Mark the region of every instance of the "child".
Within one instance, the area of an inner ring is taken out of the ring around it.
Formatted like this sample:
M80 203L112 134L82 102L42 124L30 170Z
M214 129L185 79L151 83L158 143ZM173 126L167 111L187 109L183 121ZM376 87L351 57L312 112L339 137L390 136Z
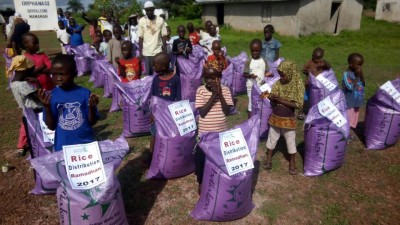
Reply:
M99 49L99 53L105 56L107 56L107 54L108 44L112 37L112 32L108 30L104 30L103 33L103 42L100 43Z
M165 36L166 42L166 44L167 54L171 55L173 51L173 47L174 39L172 39L170 35L171 35L171 30L169 26L166 27L167 35Z
M94 47L95 48L97 53L100 51L100 45L103 41L103 36L101 31L100 30L96 30L95 33L95 39L93 40L92 47Z
M97 43L99 41L96 33L97 29L97 20L95 19L89 19L84 11L83 13L82 11L82 17L88 24L89 22L89 36L91 37L92 41L92 43L95 43L97 39ZM100 34L102 33L100 30Z
M92 127L98 120L98 116L97 105L99 100L97 95L91 93L89 90L74 83L74 79L77 75L77 70L75 61L72 55L57 55L52 62L52 69L53 81L58 87L53 90L50 94L46 94L45 89L39 89L38 96L44 107L43 117L46 124L50 130L55 130L55 138L54 147L55 151L61 151L63 145L83 144L93 142L94 138Z
M221 50L221 42L218 40L214 40L212 43L212 47L211 47L213 54L208 56L206 64L209 66L210 66L220 72L227 68L228 64L226 59Z
M121 49L123 57L122 59L118 58L114 60L118 63L118 74L121 78L122 83L123 82L131 82L129 81L140 79L141 73L141 65L140 60L136 57L133 56L133 45L131 41L123 41L121 47Z
M113 27L113 34L115 38L111 39L108 44L107 53L107 58L108 62L113 64L115 68L118 68L118 65L116 61L114 60L117 58L122 58L121 45L123 40L122 37L122 31L121 26L118 25Z
M270 170L272 167L272 153L282 133L285 139L288 151L290 156L289 165L289 173L293 175L297 174L295 162L295 155L297 151L295 139L296 133L295 134L296 124L295 109L302 109L303 103L304 85L300 76L300 74L297 70L297 66L292 60L284 60L278 67L278 72L280 76L280 80L274 84L268 98L270 99L273 110L271 117L269 119L270 128L266 145L267 149L267 160L264 165L265 170Z
M185 38L186 30L184 26L183 25L179 25L177 29L177 32L179 36L179 38L173 41L173 44L172 51L174 55L181 55L186 56L192 52L192 45L189 39Z
M200 35L199 34L194 28L193 24L190 22L189 22L186 27L189 32L189 38L190 40L192 45L196 45L199 44L200 39Z
M55 87L50 76L51 63L50 60L46 54L40 51L38 38L35 34L31 33L26 33L22 38L24 47L26 52L24 54L26 57L33 61L35 65L34 74L40 85L44 89L48 91L52 90Z
M65 28L64 22L62 21L58 21L59 29L57 31L57 38L60 43L61 49L62 50L62 54L67 54L64 46L69 44L70 42L70 36L67 32Z
M264 77L272 75L272 73L271 72L267 72L268 70L268 65L267 63L261 56L262 43L260 39L253 39L250 44L250 50L252 58L247 61L245 65L244 72L244 77L247 78L246 84L248 97L249 101L248 106L248 118L250 118L251 114L251 91L254 84L255 84L260 87L264 81Z
M229 115L230 110L229 106L233 105L232 97L228 87L222 86L220 81L222 76L222 73L211 67L205 67L203 71L203 77L205 84L198 88L196 94L195 107L199 110L200 116L198 125L199 129L198 132L200 136L206 132L221 132L227 130L227 125L226 116ZM204 171L205 155L203 151L197 146L195 158L196 168L195 173L199 184L198 193L200 196L201 189L201 185Z
M125 25L125 29L128 30L129 39L130 39L133 44L137 44L139 43L138 28L138 15L136 14L131 14L128 20L128 24Z
M70 19L69 17L69 26L67 29L67 33L71 35L70 38L70 43L72 47L78 46L84 44L83 38L82 36L82 32L85 27L85 25L81 26L77 24L76 23L75 19L71 17Z
M343 89L346 98L348 117L349 115L349 123L351 128L355 129L357 125L358 121L359 113L359 109L364 103L364 95L365 81L362 69L362 64L363 66L364 59L362 55L358 53L353 53L348 56L347 62L348 60L348 69L344 72L342 81ZM352 135L350 138L353 139Z
M269 62L273 62L277 60L279 57L279 48L282 46L280 42L272 37L272 36L275 31L274 32L274 27L271 25L269 24L264 27L264 34L265 40L263 41L262 50L261 54L264 59Z
M213 41L218 40L220 41L221 39L219 35L217 35L216 28L214 25L210 25L209 28L209 37L205 38L201 40L200 40L199 44L204 48L205 48L208 55L212 55L213 53L211 49Z

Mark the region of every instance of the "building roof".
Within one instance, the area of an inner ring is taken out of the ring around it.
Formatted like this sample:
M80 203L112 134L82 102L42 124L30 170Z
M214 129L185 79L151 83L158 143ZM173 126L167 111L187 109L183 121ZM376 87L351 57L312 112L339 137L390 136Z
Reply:
M223 3L237 3L244 2L242 3L257 2L270 2L287 1L300 1L298 0L196 0L197 3L202 4L206 4Z

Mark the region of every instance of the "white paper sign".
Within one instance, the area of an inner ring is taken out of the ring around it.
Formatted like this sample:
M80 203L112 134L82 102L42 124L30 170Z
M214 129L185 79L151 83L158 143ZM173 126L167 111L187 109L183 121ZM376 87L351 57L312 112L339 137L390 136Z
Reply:
M221 151L229 176L231 176L240 172L255 168L248 148L247 143L240 128L237 129L220 133L219 135Z
M178 128L180 135L183 136L186 134L191 132L197 129L195 118L192 110L189 103L189 100L183 100L169 105L168 107L172 117L173 118L175 123Z
M341 127L345 124L347 123L347 121L336 107L332 102L329 97L329 96L327 97L318 103L318 109L320 114L330 120L340 128Z
M268 91L266 92L271 93L271 87L266 83L261 86L260 87L261 92L265 92Z
M400 94L390 81L387 81L387 82L380 87L380 88L384 90L399 104L400 104Z
M54 141L55 131L49 130L43 119L43 114L41 111L38 115L39 120L43 136L43 141L45 142L49 142L53 144L54 144Z
M326 87L324 88L326 88L330 91L332 91L338 86L336 85L320 74L321 75L316 76L316 79Z
M58 20L56 2L55 0L35 1L37 0L14 0L15 11L20 13L23 18L27 19L28 23L30 26L30 31L47 30L53 30L56 26L58 29Z
M103 163L99 148L98 142L91 142L93 143L74 145L69 145L63 146L63 150L66 170L70 182L73 189L89 189L101 184L106 181L106 177Z

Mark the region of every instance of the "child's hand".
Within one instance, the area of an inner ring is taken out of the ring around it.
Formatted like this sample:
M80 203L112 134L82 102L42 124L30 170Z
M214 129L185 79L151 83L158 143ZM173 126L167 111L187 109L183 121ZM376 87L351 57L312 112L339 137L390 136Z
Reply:
M115 59L114 59L117 64L120 64L120 57L115 57Z
M271 72L266 72L265 75L265 77L269 77L273 76L273 73Z
M255 79L259 78L255 75L253 74L249 75L251 76L251 78Z
M271 102L277 102L279 101L277 100L281 98L277 95L275 94L270 94L268 98L269 98Z
M89 107L93 107L98 106L96 105L100 102L99 101L98 95L92 93L89 98Z
M46 94L46 90L42 89L38 89L38 97L40 101L43 105L44 107L49 108L50 106L51 94Z
M220 78L216 78L217 92L217 94L219 97L222 96L222 89L220 81Z
M362 68L361 67L359 68L354 71L356 76L360 77L363 76Z

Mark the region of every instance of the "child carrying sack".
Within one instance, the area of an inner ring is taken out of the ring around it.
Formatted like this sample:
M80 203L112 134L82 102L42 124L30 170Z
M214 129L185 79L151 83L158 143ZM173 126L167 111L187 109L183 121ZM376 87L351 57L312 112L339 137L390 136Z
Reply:
M181 94L182 100L188 99L189 101L194 102L195 100L197 88L201 85L201 81L203 69L204 61L204 56L202 47L195 45L192 52L188 58L182 56L178 56L177 59L180 75L181 90Z
M253 85L251 93L252 112L252 116L256 115L260 117L260 123L259 127L260 131L260 136L258 136L262 139L266 139L268 137L269 127L268 120L272 113L272 106L269 99L267 98L260 98L261 93L262 93L260 89L257 85ZM266 85L265 83L263 86Z
M334 71L331 69L327 70L325 70L317 76L313 76L312 74L309 74L309 103L310 107L316 104L317 104L332 93L336 91L339 87Z
M192 217L197 220L218 221L229 221L236 220L245 216L251 212L254 207L252 200L252 182L253 170L249 169L230 176L225 163L221 150L221 146L218 132L211 132L201 135L199 145L204 152L206 156L203 179L200 198L195 207L191 213ZM254 162L256 154L259 137L259 129L260 117L254 116L242 124L228 131L233 131L240 128L248 148L251 157L250 161ZM240 155L240 157L249 157ZM241 166L237 165L238 169Z
M304 131L305 150L304 163L304 176L317 176L336 169L340 167L344 162L347 140L350 131L350 127L348 122L348 118L346 102L343 92L339 90L336 91L312 107L311 108L305 120Z
M95 224L110 225L115 224L128 225L125 213L123 199L122 199L120 183L115 175L115 171L129 150L129 146L125 139L119 137L115 142L109 141L105 141L99 142L100 149L106 177L106 181L99 185L89 189L81 190L72 189L71 183L69 182L67 172L65 166L63 151L50 154L31 160L31 164L40 175L48 182L58 181L57 195L60 223L62 225L90 225Z
M123 125L123 137L133 137L145 135L149 134L150 130L150 117L151 113L150 108L150 94L153 77L151 76L146 76L146 77L126 83L118 82L115 83L120 92L122 97Z
M53 153L54 134L54 130L53 132L48 129L43 120L43 113L35 113L31 108L25 108L24 112L27 122L28 133L31 146L31 157L32 159L47 155ZM56 194L56 189L59 185L57 181L49 182L45 182L41 177L39 173L34 169L35 188L29 192L32 194L39 195L52 194Z
M367 102L365 124L365 140L367 149L384 149L396 144L400 137L400 78L394 79L396 80L386 82Z
M148 179L167 179L185 176L193 172L195 168L195 164L193 150L196 144L196 130L197 130L194 112L195 110L194 104L189 104L188 100L185 100L177 102L170 102L153 96L151 109L155 120L156 130L155 141L151 165L146 177ZM177 124L182 124L181 133ZM173 111L174 117L172 117L170 110L170 106ZM184 108L184 106L189 106L189 108ZM181 135L184 130L185 135Z
M236 96L247 91L246 84L246 78L243 76L244 72L244 68L245 64L248 59L246 52L241 52L238 56L231 58L230 59L230 63L233 64L233 92L231 92L232 96Z

